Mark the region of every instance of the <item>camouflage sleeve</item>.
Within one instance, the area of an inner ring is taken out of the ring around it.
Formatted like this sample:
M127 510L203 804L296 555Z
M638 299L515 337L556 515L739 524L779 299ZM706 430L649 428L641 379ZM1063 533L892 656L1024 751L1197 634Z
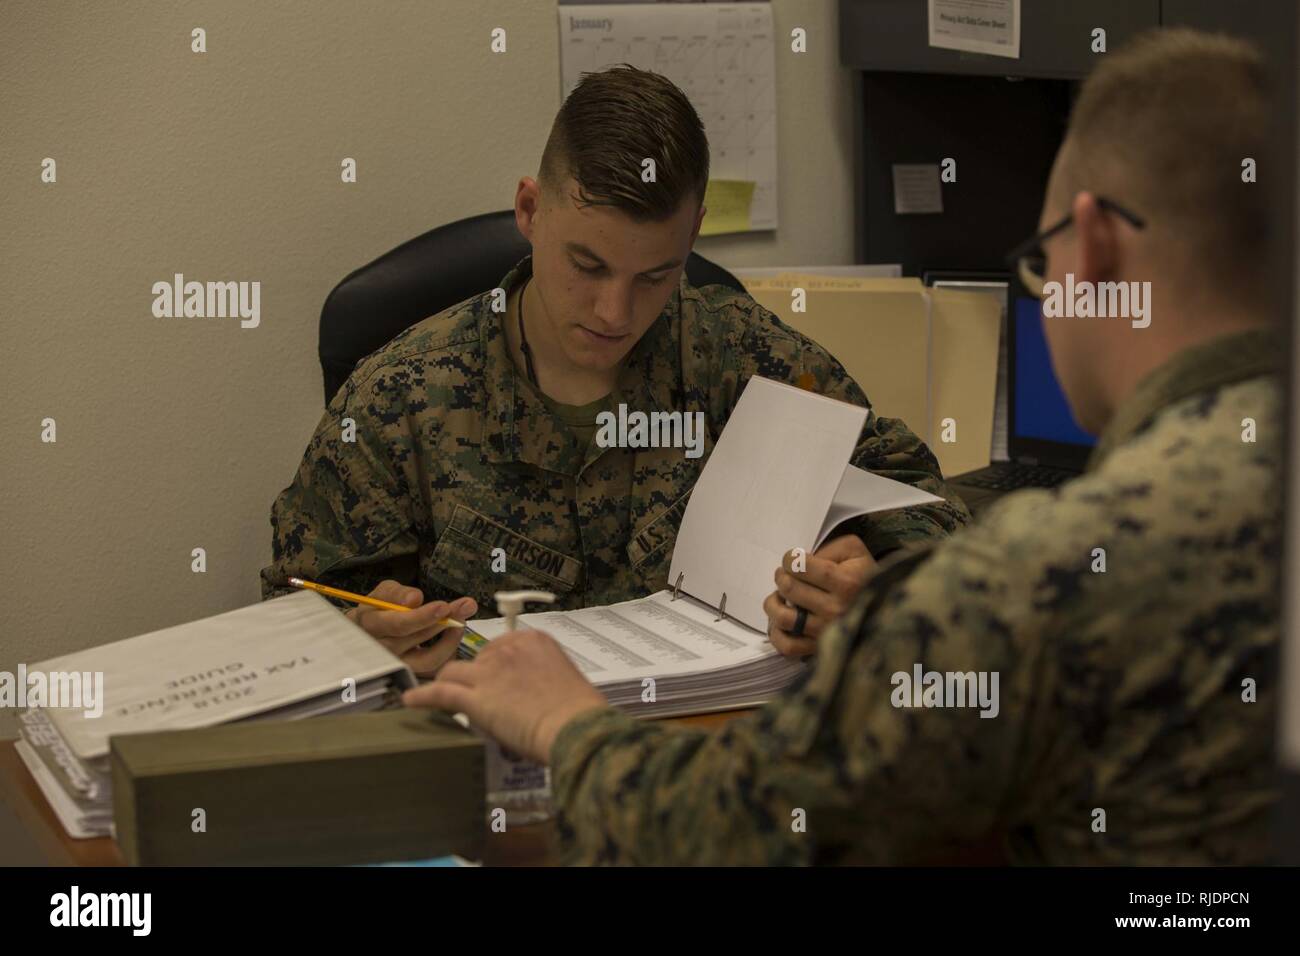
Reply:
M1035 759L1023 738L1029 725L1050 723L1051 677L1033 642L1017 641L1014 615L1027 607L1025 585L995 571L1003 565L996 550L970 533L897 560L871 582L851 611L822 637L815 667L806 681L752 714L711 732L672 727L603 709L579 716L562 730L550 753L562 856L565 862L595 864L697 864L908 863L940 860L966 845L988 838L1016 776L1017 761ZM981 706L916 707L923 689L904 686L920 670L984 676L985 695L970 694Z
M411 515L411 498L406 478L397 463L410 458L411 435L404 429L405 415L386 396L401 392L382 388L382 380L367 390L374 398L364 401L357 383L350 379L328 406L309 443L292 484L278 495L271 512L273 563L260 572L263 600L291 591L285 580L293 575L366 595L387 577L411 585L416 584L418 543ZM356 433L344 432L350 419ZM344 602L332 601L340 607L352 607Z
M925 443L900 419L876 416L865 393L834 357L819 345L781 322L774 314L760 307L754 309L739 347L739 383L755 375L807 387L825 396L869 409L868 419L850 462L860 468L928 491L946 500L940 503L903 509L844 522L837 534L857 533L877 559L894 550L946 536L971 521L970 511L944 480L937 460Z

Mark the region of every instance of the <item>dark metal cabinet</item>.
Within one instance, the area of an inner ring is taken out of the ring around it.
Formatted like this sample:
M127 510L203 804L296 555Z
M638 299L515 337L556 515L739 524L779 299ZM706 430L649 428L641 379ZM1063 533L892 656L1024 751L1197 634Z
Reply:
M1159 0L1023 0L1019 60L929 47L928 42L928 5L926 0L840 0L841 64L859 70L1037 77L1075 80L1087 76L1099 54L1092 52L1093 29L1106 29L1106 50L1112 50L1134 35L1161 22Z
M1294 17L1293 0L1163 0L1161 20L1163 26L1189 26L1208 31L1221 32L1247 39L1255 43L1273 65L1290 64L1293 68L1295 39L1288 27Z

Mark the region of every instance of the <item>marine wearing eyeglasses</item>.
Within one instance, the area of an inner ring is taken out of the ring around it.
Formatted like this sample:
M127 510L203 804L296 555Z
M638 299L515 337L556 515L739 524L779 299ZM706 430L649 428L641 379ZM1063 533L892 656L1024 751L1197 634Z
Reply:
M1047 258L1042 245L1049 239L1063 232L1074 223L1074 214L1070 212L1017 247L1006 256L1006 263L1015 270L1021 283L1027 291L1036 296L1042 296L1046 278ZM1119 217L1135 229L1145 229L1145 220L1104 196L1094 196L1097 209Z
M975 525L924 551L883 563L849 611L818 638L811 676L757 712L710 733L644 721L608 708L546 634L524 631L497 640L473 663L449 665L434 683L408 693L408 702L460 711L511 749L550 763L564 859L589 863L914 863L943 859L971 843L992 844L1011 862L1077 864L1243 864L1269 861L1278 608L1281 399L1275 368L1282 352L1266 298L1269 212L1263 190L1240 180L1241 157L1263 155L1271 116L1263 69L1255 52L1236 40L1169 29L1107 55L1084 85L1051 176L1040 227L1041 275L1048 281L1151 281L1157 292L1154 320L1144 329L1114 318L1045 320L1051 358L1077 421L1100 438L1085 475L1054 490L1025 490L1004 498ZM999 676L996 715L946 692L993 673ZM902 693L910 676L934 673L945 693Z

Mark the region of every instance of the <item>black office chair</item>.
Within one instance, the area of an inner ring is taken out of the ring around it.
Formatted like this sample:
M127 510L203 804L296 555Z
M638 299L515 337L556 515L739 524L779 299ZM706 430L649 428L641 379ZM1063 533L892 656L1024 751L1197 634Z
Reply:
M319 332L319 356L323 374L326 405L342 386L358 362L419 321L496 286L512 267L530 252L530 246L517 230L513 209L483 214L441 226L406 242L349 274L329 294L322 309ZM698 286L721 284L743 293L745 287L727 271L692 251L685 268L689 283Z

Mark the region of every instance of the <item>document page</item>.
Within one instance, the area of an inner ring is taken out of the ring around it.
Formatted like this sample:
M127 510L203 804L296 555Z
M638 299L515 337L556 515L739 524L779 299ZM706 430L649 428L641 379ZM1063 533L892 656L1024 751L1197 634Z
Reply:
M683 593L675 601L666 589L646 598L600 607L519 615L516 627L542 630L557 640L587 679L598 686L650 677L661 678L684 674L703 674L776 654L766 635L725 619L718 622L716 613ZM470 621L471 630L490 640L506 632L505 618Z
M813 547L818 549L840 523L857 516L943 501L940 497L910 485L880 476L851 465L846 469L829 511Z
M764 633L767 625L761 602L774 589L773 575L786 551L797 546L812 550L867 418L869 410L755 376L749 380L690 497L675 544L668 581L675 584L682 573L682 590L715 608L726 593L726 614Z

